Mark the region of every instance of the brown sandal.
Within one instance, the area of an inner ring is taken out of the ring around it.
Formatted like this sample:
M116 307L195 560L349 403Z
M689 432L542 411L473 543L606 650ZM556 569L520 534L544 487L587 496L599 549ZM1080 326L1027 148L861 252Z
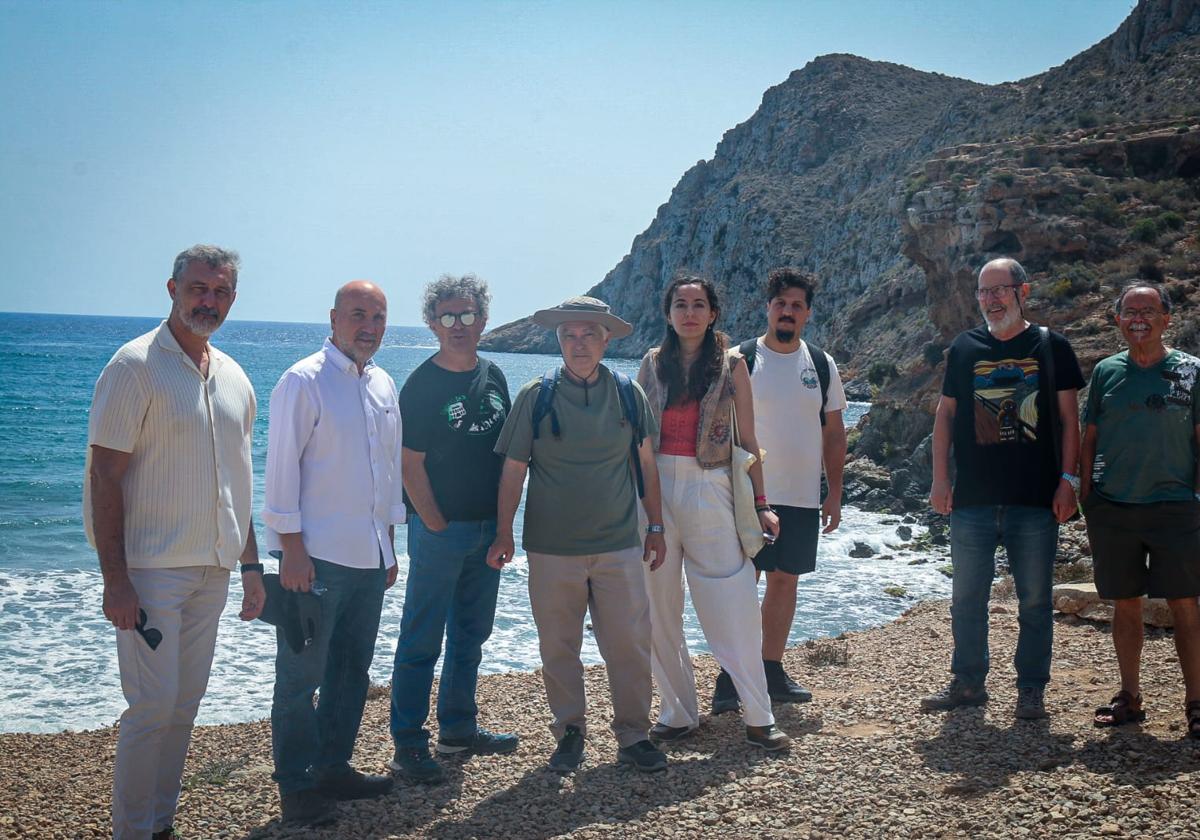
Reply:
M1200 700L1185 703L1185 712L1187 724L1187 732L1190 738L1200 740Z
M1120 726L1132 723L1141 723L1147 718L1142 706L1142 695L1135 697L1125 690L1121 690L1112 699L1110 704L1098 707L1095 712L1094 719L1094 726L1099 728ZM1200 703L1197 703L1197 716L1200 721Z

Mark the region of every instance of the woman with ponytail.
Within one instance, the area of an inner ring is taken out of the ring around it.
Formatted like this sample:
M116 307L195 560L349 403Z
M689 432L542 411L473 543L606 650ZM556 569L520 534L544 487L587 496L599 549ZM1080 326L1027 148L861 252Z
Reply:
M687 581L695 611L714 657L730 675L741 699L748 742L770 751L787 748L790 739L775 726L761 655L761 628L754 565L742 552L734 520L731 463L731 417L736 413L740 446L757 454L750 381L745 361L727 351L727 337L714 328L720 310L715 288L709 279L684 274L676 277L667 288L662 305L667 324L661 346L648 351L637 377L659 422L660 433L656 448L662 493L667 554L663 566L645 578L651 604L653 673L661 699L660 721L651 729L651 738L665 742L687 737L700 723L694 673L683 630L683 577ZM756 462L750 472L756 498L763 500L759 515L764 534L778 534L778 518L765 504L761 464Z

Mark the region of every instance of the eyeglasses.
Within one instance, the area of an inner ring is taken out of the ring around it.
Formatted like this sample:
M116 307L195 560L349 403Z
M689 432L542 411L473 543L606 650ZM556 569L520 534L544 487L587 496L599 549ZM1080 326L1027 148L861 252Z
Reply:
M1007 284L976 289L975 295L980 300L986 300L990 298L994 298L998 299L1004 297L1010 293L1009 290L1019 289L1022 284Z
M476 312L471 311L460 313L446 313L440 316L437 320L444 328L452 328L457 320L462 326L470 326L475 323L477 316Z
M134 628L145 641L151 650L156 650L163 638L161 630L153 628L149 628L145 626L147 622L148 618L144 609L139 608L138 615L138 621Z
M1147 320L1164 314L1163 310L1148 308L1136 308L1132 309L1123 309L1119 311L1119 317L1124 320L1130 320L1134 318L1141 318Z

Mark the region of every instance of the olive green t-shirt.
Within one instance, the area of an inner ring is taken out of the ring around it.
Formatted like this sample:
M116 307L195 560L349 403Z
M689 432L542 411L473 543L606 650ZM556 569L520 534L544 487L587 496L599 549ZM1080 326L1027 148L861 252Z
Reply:
M530 465L522 545L527 552L573 556L612 552L640 545L637 511L638 500L630 447L634 431L623 416L615 379L608 369L601 365L599 380L586 388L568 381L566 373L560 375L553 403L558 418L560 437L555 439L549 414L541 420L538 439L533 438L532 416L541 378L525 384L517 395L495 446L495 452ZM643 433L655 437L658 431L640 385L633 383L639 405Z
M1196 426L1200 421L1196 403L1200 394L1200 360L1177 350L1169 350L1165 358L1155 366L1144 369L1129 359L1128 350L1101 360L1093 370L1083 422L1097 427L1097 449L1092 473L1093 488L1102 496L1113 501L1138 504L1167 501L1193 501L1197 461Z

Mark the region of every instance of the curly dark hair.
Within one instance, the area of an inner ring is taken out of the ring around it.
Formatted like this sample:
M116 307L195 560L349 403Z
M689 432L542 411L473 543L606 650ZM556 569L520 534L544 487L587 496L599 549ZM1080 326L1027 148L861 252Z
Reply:
M805 292L806 306L811 308L813 298L819 285L817 278L812 274L798 268L785 266L773 269L768 273L767 292L767 301L771 301L787 288L800 288Z
M703 398L718 375L723 364L728 340L725 334L714 329L715 321L706 331L700 352L691 365L685 377L680 358L680 344L678 336L670 322L670 312L676 290L683 285L699 285L705 292L711 309L719 318L720 308L715 286L710 279L681 272L675 276L664 292L663 311L667 322L664 336L657 358L657 376L667 385L668 405L673 405Z

